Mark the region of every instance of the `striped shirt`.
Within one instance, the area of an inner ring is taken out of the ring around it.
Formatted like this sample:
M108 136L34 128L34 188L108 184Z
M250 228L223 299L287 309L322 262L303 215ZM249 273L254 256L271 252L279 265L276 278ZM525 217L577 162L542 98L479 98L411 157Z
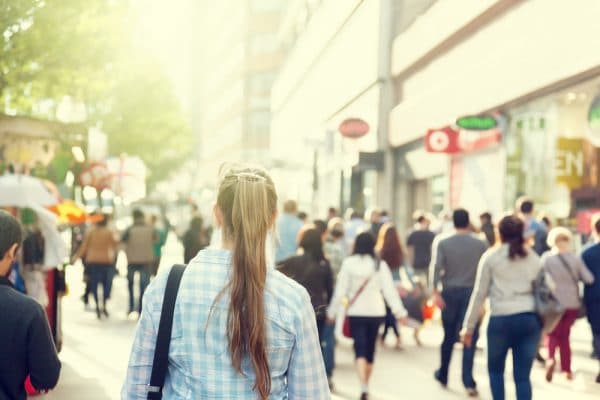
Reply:
M191 261L183 277L175 308L172 337L169 353L169 368L163 392L164 400L211 399L256 399L257 395L253 390L255 376L248 357L242 363L243 374L237 373L231 363L226 332L226 326L229 297L227 293L215 302L218 295L228 282L231 269L231 252L218 249L204 249ZM267 352L272 382L270 400L303 399L311 400L331 399L320 348L314 313L310 299L305 289L275 270L268 268L264 301L265 306L267 337ZM135 337L125 384L122 391L122 400L146 399L161 309L168 273L164 271L151 283L144 296L142 313Z

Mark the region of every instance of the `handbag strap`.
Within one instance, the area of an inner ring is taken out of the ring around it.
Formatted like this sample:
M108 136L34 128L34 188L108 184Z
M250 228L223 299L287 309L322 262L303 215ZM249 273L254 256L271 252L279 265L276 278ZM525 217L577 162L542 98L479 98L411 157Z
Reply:
M579 290L579 281L575 276L571 267L570 266L561 254L557 254L563 266L568 272L569 276L572 278L573 282L577 288L578 292Z
M170 271L167 282L162 306L159 326L157 336L150 382L148 389L147 400L158 400L162 399L162 392L168 368L168 356L171 338L174 313L177 295L182 277L186 267L183 265L174 265Z
M378 259L377 258L375 272L366 279L353 297L348 304L348 308L349 308L355 303L370 281L378 272L379 270L380 260Z

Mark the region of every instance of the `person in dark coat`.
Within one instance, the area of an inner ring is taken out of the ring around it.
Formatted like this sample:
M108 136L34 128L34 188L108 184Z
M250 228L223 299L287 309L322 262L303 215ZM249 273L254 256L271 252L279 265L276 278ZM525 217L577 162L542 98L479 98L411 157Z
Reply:
M600 361L600 243L596 243L583 252L582 258L588 269L594 276L594 283L585 286L584 295L584 302L587 308L587 317L590 324L593 336L593 345L595 357ZM600 215L596 215L592 220L593 228L597 234L600 234ZM599 372L596 378L596 383L600 383L600 367Z
M309 294L314 308L320 342L324 351L326 310L331 300L333 293L333 274L332 269L323 252L322 234L315 228L310 228L302 232L300 237L299 244L302 254L285 259L277 265L277 269L284 274L294 280L305 288ZM331 378L332 371L327 367L328 378Z
M199 216L194 216L191 221L189 229L185 233L183 238L184 256L184 263L187 264L203 249L208 246L209 242L208 237L203 227L203 219Z

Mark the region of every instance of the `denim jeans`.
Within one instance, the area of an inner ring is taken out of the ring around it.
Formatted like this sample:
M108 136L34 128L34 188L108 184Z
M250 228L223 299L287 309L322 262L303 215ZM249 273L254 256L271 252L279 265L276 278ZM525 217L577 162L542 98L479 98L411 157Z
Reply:
M98 294L98 286L102 285L103 293L103 298L102 303L105 309L106 305L106 301L110 298L114 267L110 264L89 263L86 268L87 268L89 283L89 289L95 301L97 309L100 304Z
M321 339L321 345L325 367L326 373L329 378L331 378L335 364L335 325L331 324L325 324L323 328L323 334Z
M459 342L459 336L468 306L472 290L471 288L451 288L443 290L442 295L446 307L442 310L442 320L444 331L444 338L441 347L441 365L438 371L439 379L442 383L447 384L449 367L455 343ZM467 388L476 388L476 383L473 377L473 365L476 346L479 335L479 323L473 333L472 346L463 349L462 370L462 377L463 385Z
M512 349L513 361L513 375L516 387L516 400L530 400L532 396L532 390L530 378L530 374L540 339L542 325L538 316L534 313L522 313L504 316L491 316L487 331L488 341L488 369L493 400L505 400L504 373L508 350Z
M149 283L150 279L150 264L129 264L128 267L128 271L127 276L128 280L129 302L129 312L138 311L141 315L142 305L142 300L145 290ZM134 302L134 280L136 271L139 273L139 298L137 310L135 307Z

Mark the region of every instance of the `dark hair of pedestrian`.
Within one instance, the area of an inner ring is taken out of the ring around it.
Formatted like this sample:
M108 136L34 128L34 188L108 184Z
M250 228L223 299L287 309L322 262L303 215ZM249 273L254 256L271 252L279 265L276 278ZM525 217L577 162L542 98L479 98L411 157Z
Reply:
M391 223L385 223L381 228L379 232L377 242L375 247L381 259L385 261L392 270L396 270L402 265L404 256L398 232L396 228Z
M270 176L263 169L246 166L240 166L229 169L224 175L219 185L217 200L217 207L222 216L222 226L223 238L233 243L230 280L216 298L209 315L209 321L221 297L227 293L230 297L227 319L226 335L231 363L238 374L243 375L242 365L248 362L254 372L254 390L259 400L266 400L269 396L272 384L267 349L267 333L264 300L267 272L267 263L265 250L268 232L273 226L277 213L277 196L274 184Z
M484 219L491 222L492 218L492 216L489 212L485 212L481 214L480 215L480 219Z
M303 221L308 217L307 213L302 211L300 211L299 213L298 211L297 218Z
M453 219L454 227L457 229L465 229L469 228L470 223L469 214L467 210L460 208L454 210L453 215Z
M98 222L97 225L100 227L106 227L108 224L108 219L109 221L108 215L104 214L100 214L101 218Z
M190 228L193 230L201 230L203 226L203 221L202 217L198 216L196 216L192 218L190 222Z
M0 259L3 259L8 251L16 244L20 246L23 239L23 235L22 228L18 220L6 211L0 210Z
M363 219L365 214L359 211L353 211L351 214L351 219Z
M300 238L299 247L303 249L305 255L311 258L316 261L320 262L326 260L323 251L323 246L321 238L321 234L317 228L311 228L306 230L302 233L302 237Z
M321 235L325 234L327 231L327 222L326 222L323 220L318 219L318 220L313 221L313 224L317 230L318 230Z
M600 234L600 215L598 215L595 217L594 224L594 230L595 228L596 233Z
M530 198L526 197L522 197L518 199L517 204L519 211L524 214L529 214L533 212L534 207L534 203Z
M501 219L498 225L498 229L500 236L501 242L509 246L509 259L515 259L518 257L523 258L527 256L527 251L525 247L525 240L523 236L524 230L524 223L522 219L515 215L508 215Z
M374 250L375 246L375 241L373 235L369 232L363 232L358 234L355 240L353 252L354 255L369 255L375 259L375 254Z
M144 219L145 216L144 215L143 211L139 209L134 209L132 214L134 221L138 221Z

